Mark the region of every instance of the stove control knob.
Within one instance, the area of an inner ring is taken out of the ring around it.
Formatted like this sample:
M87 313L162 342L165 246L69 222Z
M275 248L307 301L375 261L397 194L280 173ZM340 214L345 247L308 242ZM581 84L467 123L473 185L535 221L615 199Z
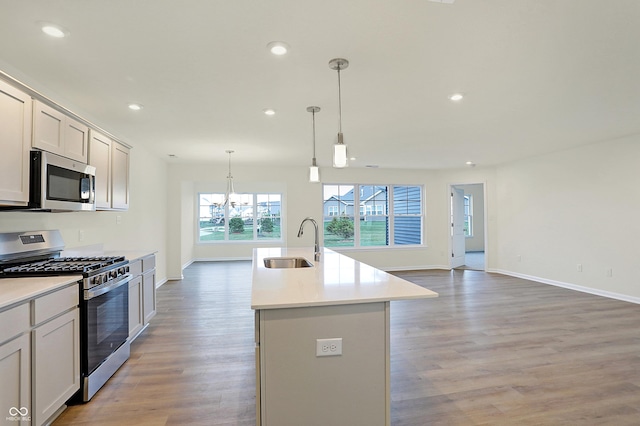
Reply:
M98 285L102 283L102 276L100 275L98 275L93 278L93 283L94 285Z

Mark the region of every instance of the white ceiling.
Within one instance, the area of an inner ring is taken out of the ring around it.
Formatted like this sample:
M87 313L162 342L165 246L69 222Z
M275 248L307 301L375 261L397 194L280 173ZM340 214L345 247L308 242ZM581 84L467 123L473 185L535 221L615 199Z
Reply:
M342 72L343 130L355 168L374 164L382 168L461 168L467 160L487 166L640 132L640 0L456 0L454 4L415 0L0 0L0 68L106 129L132 146L143 145L169 161L226 163L226 149L235 149L234 164L309 165L311 158L311 115L305 108L315 104L323 109L316 114L317 156L320 167L331 166L331 150L338 128L337 73L327 66L330 59L343 56L351 65ZM64 26L71 34L65 39L51 39L40 32L37 21L48 21ZM274 57L265 46L275 40L288 42L292 50L285 57ZM462 102L454 103L446 97L455 91L466 94ZM126 109L129 102L141 102L145 108L137 113ZM261 112L268 107L277 109L277 115L268 118Z

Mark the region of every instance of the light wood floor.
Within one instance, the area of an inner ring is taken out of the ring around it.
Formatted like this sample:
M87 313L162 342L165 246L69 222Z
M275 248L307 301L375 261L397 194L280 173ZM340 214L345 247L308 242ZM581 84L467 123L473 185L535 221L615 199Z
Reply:
M441 294L437 299L391 302L391 417L393 426L465 425L640 425L640 306L504 276L469 270L465 271L411 271L396 274ZM158 313L147 330L133 343L131 358L88 404L69 407L53 425L255 425L253 315L250 306L251 267L249 262L218 263L195 263L185 270L183 281L169 281L158 290Z

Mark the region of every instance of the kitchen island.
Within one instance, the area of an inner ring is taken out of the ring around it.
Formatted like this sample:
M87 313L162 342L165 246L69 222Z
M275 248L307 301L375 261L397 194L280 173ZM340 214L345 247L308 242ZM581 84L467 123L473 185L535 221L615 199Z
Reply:
M256 313L256 382L257 424L265 426L308 425L390 425L390 301L437 297L437 293L411 283L331 250L324 248L319 261L314 261L313 249L297 248L258 248L253 251L253 281L251 307ZM265 266L265 258L295 257L306 259L313 266L294 268L269 268Z

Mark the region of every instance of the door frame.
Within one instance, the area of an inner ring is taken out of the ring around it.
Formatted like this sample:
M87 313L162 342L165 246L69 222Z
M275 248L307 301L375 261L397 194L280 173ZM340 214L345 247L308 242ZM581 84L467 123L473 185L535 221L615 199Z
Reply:
M482 185L483 208L484 218L483 222L484 232L483 246L484 248L484 271L487 271L488 259L489 259L488 248L489 244L488 219L487 188L486 181L482 181L468 182L449 183L447 186L447 200L448 209L447 222L448 250L447 255L448 259L447 263L450 269L453 269L453 260L452 256L453 248L453 243L451 235L451 220L453 213L451 199L451 194L454 188L465 185Z

